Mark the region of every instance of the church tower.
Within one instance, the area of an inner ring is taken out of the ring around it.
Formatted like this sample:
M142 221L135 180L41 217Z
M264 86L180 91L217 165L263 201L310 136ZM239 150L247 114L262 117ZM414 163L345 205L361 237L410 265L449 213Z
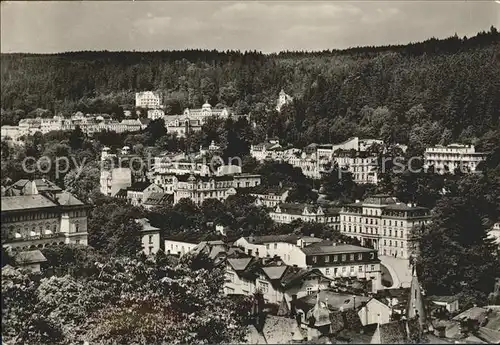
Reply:
M426 320L425 307L423 298L422 293L418 279L416 269L415 263L412 267L412 277L410 289L410 296L408 301L407 312L407 316L408 320L415 318L418 318L420 328L422 331L426 329Z

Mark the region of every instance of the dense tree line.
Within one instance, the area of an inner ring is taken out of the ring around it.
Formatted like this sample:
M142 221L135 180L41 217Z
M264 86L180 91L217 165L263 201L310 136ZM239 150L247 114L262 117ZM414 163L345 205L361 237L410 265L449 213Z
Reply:
M276 135L299 146L311 142L338 142L352 135L377 136L389 141L426 145L455 140L471 141L498 125L500 94L499 34L494 27L469 39L454 37L443 40L432 39L422 43L399 46L358 48L344 51L304 52L291 52L267 55L256 52L181 51L140 53L134 52L80 52L52 55L2 54L2 123L8 123L41 107L53 113L67 113L75 111L112 113L116 107L129 106L134 101L134 92L142 90L158 90L164 95L167 113L178 113L185 107L198 107L207 99L213 104L230 106L238 113L250 113L257 126L255 140L262 140L266 135ZM278 93L282 87L297 100L279 114L273 111Z

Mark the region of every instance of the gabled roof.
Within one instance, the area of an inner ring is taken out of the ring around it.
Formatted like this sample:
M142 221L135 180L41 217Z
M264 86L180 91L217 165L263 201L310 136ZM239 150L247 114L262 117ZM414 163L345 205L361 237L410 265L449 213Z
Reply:
M283 275L287 269L287 265L283 265L279 266L263 267L262 266L262 271L265 273L268 278L272 280L281 279Z
M172 203L173 201L173 196L174 195L161 192L152 192L145 201L144 204L147 205L161 205L167 203Z
M142 182L137 182L133 183L130 187L127 188L128 191L132 191L141 192L143 191L151 185L151 183L149 182L144 182L140 181Z
M55 197L58 203L63 206L67 206L86 205L81 201L79 200L69 192L63 191L63 192L56 194Z
M246 269L248 265L252 260L252 257L249 257L245 258L228 258L227 260L229 265L236 271L241 271Z
M259 236L255 236L245 237L245 238L249 243L256 244L275 243L279 243L279 242L296 244L297 240L300 239L300 236L293 234L290 234L286 235L273 235Z

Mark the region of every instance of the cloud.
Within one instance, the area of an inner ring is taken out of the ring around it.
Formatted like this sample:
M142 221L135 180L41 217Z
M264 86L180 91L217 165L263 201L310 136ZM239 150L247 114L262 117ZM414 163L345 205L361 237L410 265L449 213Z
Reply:
M424 40L430 37L446 37L454 34L470 36L493 25L500 26L496 2L430 2L366 1L362 2L262 1L223 2L219 1L189 2L170 2L138 1L132 2L91 1L87 2L1 2L1 52L52 52L72 50L150 50L194 48L256 50L271 52L286 49L319 50L336 48L340 49L354 46L394 44Z

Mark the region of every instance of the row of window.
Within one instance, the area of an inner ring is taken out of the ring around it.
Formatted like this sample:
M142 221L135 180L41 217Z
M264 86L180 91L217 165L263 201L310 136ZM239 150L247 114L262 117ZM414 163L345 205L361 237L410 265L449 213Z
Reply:
M375 271L375 265L372 265L368 267L367 268L366 272ZM337 275L339 272L339 268L335 267L333 269L333 275ZM326 268L325 271L325 275L328 276L329 276L331 272L331 268ZM355 266L350 266L350 270L349 271L350 273L354 273L355 271ZM341 268L341 272L344 273L348 272L347 271L347 267L345 266ZM363 266L358 266L358 273L362 273L363 271Z
M389 246L393 246L393 241L391 240L388 241L384 239L384 242L383 242L386 247L388 242L389 244ZM404 241L400 241L400 247L403 248L404 246ZM394 241L394 246L397 247L398 245L398 241Z
M348 261L347 260L347 254L342 254L340 255L336 254L334 255L324 255L324 262L326 263L330 262L331 257L333 257L333 262L338 262L340 258L340 262ZM363 260L363 254L361 253L351 253L353 254L349 254L349 261L355 261L356 258L359 261ZM318 256L314 255L316 256L312 256L312 262L317 264L318 260ZM370 251L369 255L370 259L374 259L375 257L375 253Z
M363 231L363 227L359 226L360 227L352 226L354 227L344 225L343 227L343 231L346 232L362 233L378 235L378 228L372 227L365 227L365 231ZM404 229L399 231L396 228L394 231L394 237L398 237L403 238L404 236ZM392 237L393 235L392 229L391 229L387 232L387 228L383 228L383 236L387 236Z
M346 216L344 215L342 218L343 221L352 222L358 222L362 223L362 216L361 218L360 216L358 221L356 217ZM397 226L398 226L398 221L394 219L394 225L391 219L387 221L384 218L382 221L382 225ZM373 219L365 218L365 224L378 225L378 221L377 219ZM399 221L399 226L403 227L404 226L404 222L403 221Z

